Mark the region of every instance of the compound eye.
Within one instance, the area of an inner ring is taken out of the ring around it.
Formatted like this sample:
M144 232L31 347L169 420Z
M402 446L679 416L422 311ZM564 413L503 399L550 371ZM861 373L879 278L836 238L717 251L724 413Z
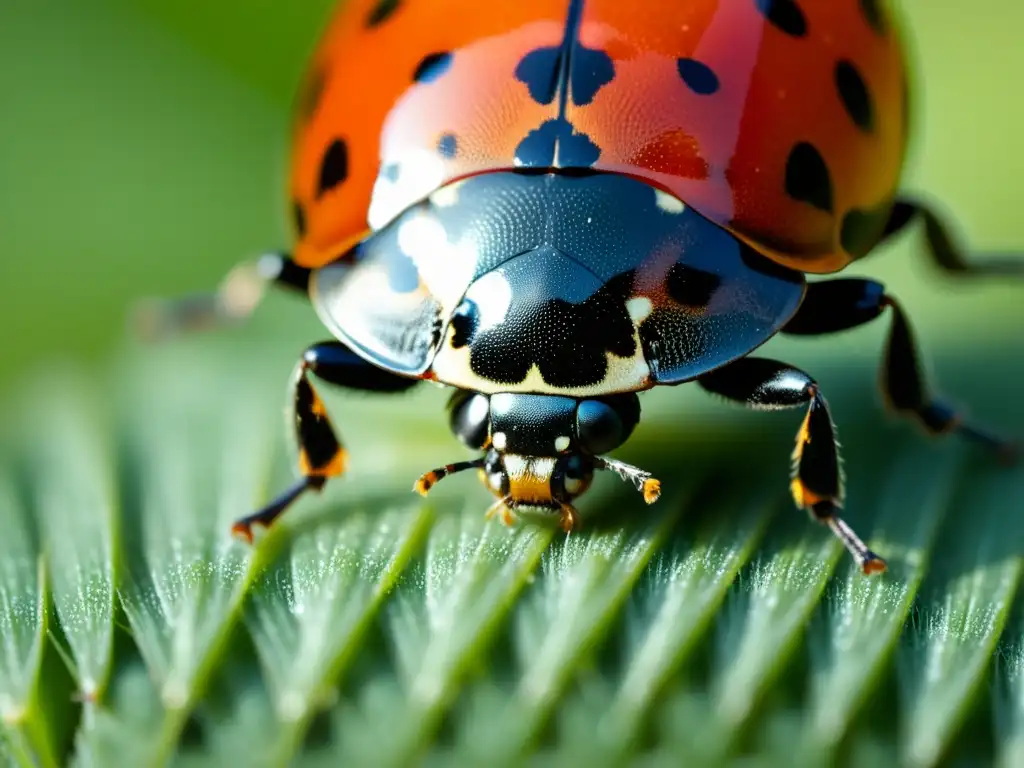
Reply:
M579 404L577 411L577 428L580 441L584 448L592 454L598 455L618 447L628 436L621 419L617 413L610 405L598 400L585 400Z
M489 415L489 402L487 397L478 393L460 392L453 398L450 408L450 427L455 436L469 448L478 449L482 448L488 439Z

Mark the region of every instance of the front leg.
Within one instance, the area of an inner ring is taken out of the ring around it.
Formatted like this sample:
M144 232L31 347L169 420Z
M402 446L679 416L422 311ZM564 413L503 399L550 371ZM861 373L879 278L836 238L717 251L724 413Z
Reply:
M799 311L781 331L791 335L820 335L834 333L867 323L888 309L893 317L881 372L881 387L888 403L896 412L914 417L929 433L937 435L955 431L992 449L1000 459L1006 462L1012 461L1016 454L1015 444L967 422L950 406L931 396L923 375L916 343L908 319L897 301L887 294L881 283L864 279L837 279L811 283Z
M834 427L827 404L814 380L801 370L773 360L762 358L743 358L699 378L698 382L706 390L758 410L770 410L807 407L806 414L798 433L794 450L791 490L796 505L830 528L854 557L864 574L882 573L886 568L885 561L867 547L857 535L838 515L843 499L842 477Z
M264 508L235 522L233 532L251 542L253 538L253 527L257 525L267 527L308 490L320 491L328 479L343 474L346 468L347 452L336 434L324 405L309 379L309 372L326 382L351 389L374 392L396 392L406 390L418 383L418 379L402 377L368 363L338 341L331 341L314 345L307 349L297 367L293 383L294 419L298 449L298 462L301 479Z
M174 299L146 299L135 308L133 323L136 330L143 338L150 340L163 339L185 333L236 324L248 318L260 303L268 286L272 285L307 295L311 270L295 264L288 255L281 253L270 253L254 261L239 263L225 276L217 290Z

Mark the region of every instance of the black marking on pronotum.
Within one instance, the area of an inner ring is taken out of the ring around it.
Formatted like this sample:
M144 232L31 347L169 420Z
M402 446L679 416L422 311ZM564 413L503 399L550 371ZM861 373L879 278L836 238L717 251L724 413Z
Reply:
M825 212L831 213L833 209L833 195L831 178L826 164L819 151L809 142L800 142L793 147L787 159L785 174L785 192L795 200L807 203Z
M669 269L666 280L666 287L669 295L673 300L682 305L695 310L706 308L715 292L721 284L721 279L718 275L695 268L676 261Z
M453 313L450 322L452 330L451 346L456 349L464 347L472 342L479 324L479 311L477 305L469 299L464 299Z
M634 324L626 309L625 301L631 289L635 273L631 270L613 278L581 303L573 303L557 298L526 306L513 301L509 313L501 324L477 331L470 347L470 367L477 375L493 382L511 385L521 383L535 364L547 385L563 388L598 385L608 372L608 352L624 359L633 356L637 349Z

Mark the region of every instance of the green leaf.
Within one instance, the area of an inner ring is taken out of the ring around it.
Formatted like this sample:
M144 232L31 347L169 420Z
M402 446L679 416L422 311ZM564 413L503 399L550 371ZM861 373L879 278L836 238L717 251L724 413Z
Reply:
M286 555L254 584L246 623L252 635L273 703L274 717L265 725L269 729L278 728L274 753L283 764L300 748L311 718L335 697L335 686L357 651L372 620L421 541L429 519L425 509L410 512L409 507L375 512L361 511L350 514L339 521L326 521L297 536Z
M110 378L94 382L62 372L60 386L37 386L20 422L35 436L7 442L1 512L6 515L0 588L4 651L0 661L6 748L16 764L154 764L203 765L231 759L268 766L336 761L404 765L412 761L511 764L531 758L615 765L645 755L654 764L685 758L703 765L753 751L768 763L888 760L924 766L971 749L964 729L989 728L1005 765L1020 750L1022 620L1010 617L1020 579L1024 522L1006 512L1024 500L1024 472L992 466L976 449L951 440L927 445L898 426L859 413L850 393L834 394L850 475L845 517L891 562L888 575L865 579L830 533L793 509L786 490L786 461L798 417L767 419L758 439L744 443L749 415L652 393L644 427L624 457L663 479L664 497L651 508L615 477L602 476L581 506L585 525L566 537L550 518L527 515L512 529L483 518L489 495L470 477L449 478L424 504L410 489L423 469L460 456L438 419L443 393L378 399L323 392L352 452L351 473L295 507L253 549L229 537L230 523L288 483L294 471L281 416L283 375L210 343L125 359ZM79 691L80 718L65 727L54 704L64 695L49 683L67 664ZM675 434L682 409L692 413L685 436ZM117 393L107 409L96 407L100 390ZM984 682L990 671L997 682L987 709ZM1000 641L1003 661L989 666Z
M567 537L548 519L526 515L513 530L482 517L489 497L469 476L446 480L425 503L410 491L422 469L459 456L436 418L444 395L428 389L413 397L375 399L323 392L352 452L352 472L289 512L253 549L228 536L229 523L290 482L293 458L280 417L284 376L263 364L223 363L220 343L125 359L110 379L94 382L61 371L62 385L37 386L21 421L35 436L9 442L2 509L7 516L0 584L4 648L0 678L8 708L3 731L12 761L58 765L70 747L76 764L201 764L232 759L267 766L316 760L403 765L414 759L511 764L530 757L613 765L645 754L654 763L686 758L703 765L753 750L769 763L823 764L849 752L852 762L901 759L907 765L933 765L964 748L963 728L985 727L985 675L994 673L990 727L1005 765L1020 750L1022 620L1009 617L1019 583L1024 523L1004 512L1024 499L1023 472L991 466L977 450L952 440L929 444L870 415L860 422L842 390L834 395L850 471L846 517L891 563L884 578L863 578L830 532L793 510L785 485L786 458L798 417L769 419L758 440L744 444L748 415L726 409L696 412L691 398L654 400L627 458L662 477L665 496L650 509L619 479L602 475L582 505L585 526ZM72 745L42 688L67 662L83 699ZM694 414L681 440L673 431L682 408ZM101 388L118 393L110 408L97 408ZM1002 641L1002 663L990 669L993 650Z
M625 619L625 659L618 688L610 705L602 715L600 733L602 744L617 754L626 753L642 734L643 721L666 679L689 658L708 629L740 570L748 560L771 518L770 512L779 504L776 496L764 494L764 477L755 474L756 481L726 488L713 485L702 501L712 507L704 512L702 526L691 535L678 537L655 558L630 601ZM581 738L586 738L586 730L580 729Z
M5 534L0 539L0 719L11 755L19 765L29 766L38 764L54 767L58 764L43 710L39 706L35 689L39 677L45 639L47 595L42 560L30 531L23 504L10 480L0 477L0 526Z
M903 759L910 765L934 766L945 753L959 726L976 702L1021 579L1021 544L1024 540L1024 523L1017 514L1007 515L1007 500L1015 500L1017 509L1024 494L1024 471L1000 472L973 462L957 508L971 514L951 515L933 561L933 569L922 588L924 603L901 643L898 677L907 712L901 736Z
M240 615L241 604L253 575L253 558L250 549L225 535L232 521L254 507L259 474L270 458L265 446L272 445L266 397L256 395L241 385L220 397L211 397L217 386L195 371L185 392L173 376L173 358L136 372L137 384L125 397L125 416L135 416L125 426L123 449L130 458L122 507L127 574L118 592L137 650L154 690L146 698L161 711L149 713L142 751L156 762L171 755L193 708L203 695L211 670L217 667ZM113 719L134 731L135 740L141 735L133 696L114 700ZM133 687L142 685L136 666L129 669Z
M478 508L460 515L442 515L429 537L423 559L405 573L390 603L384 620L393 662L390 673L372 678L355 697L356 707L342 705L336 718L338 739L348 759L403 763L432 741L444 715L471 665L477 664L493 639L494 632L531 574L551 539L551 529L527 529L511 532L485 522Z
M891 472L873 504L878 511L876 528L885 541L891 575L885 579L863 579L851 568L843 579L834 582L816 614L808 644L811 679L808 704L811 716L804 731L804 751L823 759L837 748L871 689L890 661L912 604L920 586L938 526L949 506L962 453L959 445L930 446L900 442L895 452L883 454L884 464Z
M91 381L67 370L60 370L36 391L36 402L31 415L32 427L46 439L35 441L33 487L37 514L42 529L54 604L63 634L70 649L70 667L76 682L78 696L87 703L101 699L110 671L114 628L116 553L114 455L109 433L105 434Z

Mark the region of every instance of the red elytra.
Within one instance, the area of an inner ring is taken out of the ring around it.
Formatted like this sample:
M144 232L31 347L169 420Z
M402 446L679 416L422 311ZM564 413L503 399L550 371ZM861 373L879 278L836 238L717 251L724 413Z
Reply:
M293 257L300 266L319 267L337 258L347 247L447 182L479 173L528 166L593 168L639 177L661 187L779 263L809 273L835 272L867 252L888 218L904 158L907 130L906 76L900 37L892 19L875 0L660 0L626 4L616 0L526 0L482 6L462 0L352 0L341 5L316 51L298 102L289 190L298 235ZM555 56L570 34L568 89L561 99L544 80L546 51ZM544 158L543 146L558 146Z

